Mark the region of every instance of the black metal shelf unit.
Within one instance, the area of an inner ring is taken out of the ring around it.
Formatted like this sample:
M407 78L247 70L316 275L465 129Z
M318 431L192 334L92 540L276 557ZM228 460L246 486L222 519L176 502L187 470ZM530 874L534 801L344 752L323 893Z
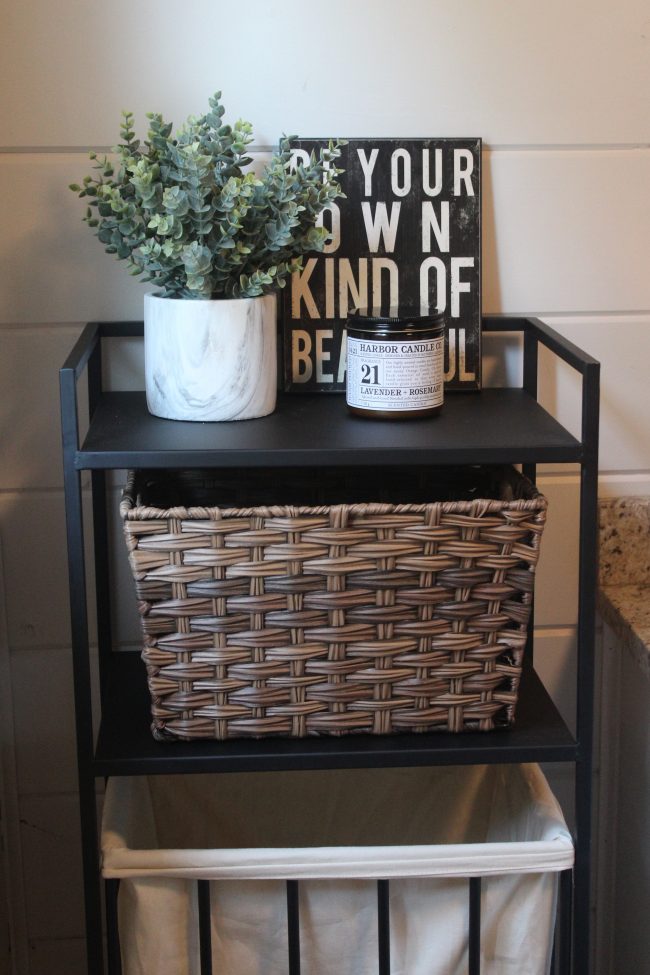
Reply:
M243 423L185 423L158 419L148 414L143 393L104 391L102 380L102 340L142 335L142 323L95 323L87 326L61 370L60 378L76 718L89 974L103 972L102 928L95 779L109 775L441 764L568 761L576 764L576 860L573 879L573 921L569 949L562 952L562 974L589 975L590 808L595 615L599 364L539 320L490 315L483 320L483 331L520 333L523 337L523 382L521 388L485 389L482 393L449 395L439 418L393 423L348 416L341 397L321 395L282 395L273 415ZM110 622L111 585L108 567L107 471L131 468L241 467L289 467L519 464L534 479L537 463L578 463L581 472L576 736L569 732L533 669L531 652L522 683L515 727L492 733L362 736L300 740L275 739L161 744L150 737L144 671L137 655L114 650ZM538 349L541 343L582 376L582 421L580 438L574 437L537 402ZM93 719L84 529L92 528L101 707L97 728ZM88 381L88 425L82 436L78 391L84 373ZM85 525L82 498L82 473L90 470L91 517Z

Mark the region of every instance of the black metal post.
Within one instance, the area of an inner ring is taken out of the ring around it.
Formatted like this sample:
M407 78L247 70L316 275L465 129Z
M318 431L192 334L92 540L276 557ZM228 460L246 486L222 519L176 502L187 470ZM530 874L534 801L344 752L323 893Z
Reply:
M94 470L91 474L94 548L95 556L95 590L99 668L101 700L105 702L108 683L108 670L109 656L112 648L109 555L106 485L106 475L104 471Z
M119 935L118 908L119 879L106 879L105 884L105 905L107 940L107 961L108 975L122 975L121 953Z
M484 328L494 331L500 329L534 331L536 339L582 375L582 402L579 566L578 655L576 700L577 752L575 771L575 809L576 823L572 926L572 975L589 975L592 966L591 951L591 884L592 818L591 803L592 783L595 659L595 619L598 570L598 480L599 386L600 364L539 319L522 320L515 318L503 321L500 316L484 319ZM524 368L524 383L533 384L531 358Z
M538 397L538 341L536 332L527 324L523 332L524 347L523 352L523 387L536 401ZM525 660L532 665L534 657L534 636L535 616L534 595L531 603L525 652ZM522 472L531 482L536 483L537 465L533 463L522 464Z
M198 879L197 884L197 891L199 934L200 968L201 975L212 975L212 957L211 924L210 881Z
M527 324L525 325L523 333L524 348L523 357L523 388L535 399L537 399L538 393L538 339L536 331Z
M569 869L561 872L559 876L558 909L552 960L552 975L571 975L572 969L572 923L573 901L573 871Z
M594 656L595 636L596 592L598 572L598 501L599 369L598 363L588 363L583 374L582 431L584 458L581 471L580 506L577 701L577 737L579 745L579 757L575 772L576 844L574 883L573 939L574 947L574 975L588 975L591 969L590 940L592 822L591 800L594 707L593 703L595 664Z
M107 484L106 472L102 470L91 470L92 499L92 517L94 548L95 590L100 686L101 700L105 703L108 683L108 668L112 646L111 619L111 598L108 515L106 488ZM102 342L99 336L93 346L88 361L88 398L89 416L92 417L99 402L103 386L102 367Z
M108 656L111 649L110 590L108 547L108 528L106 496L106 475L104 471L94 470L91 473L92 497L92 518L94 545L95 588L101 697L104 702L107 682L106 677ZM88 405L90 418L92 418L100 398L102 387L102 343L99 339L95 342L88 360Z
M88 650L88 620L81 481L80 474L75 468L75 455L78 444L78 414L75 370L63 368L60 374L65 500L73 666L80 819L81 829L88 972L94 975L101 975L104 969L102 927L102 911L99 880L100 875L95 784L92 766L94 744L90 666Z
M468 948L469 957L468 964L469 975L480 975L481 963L481 877L469 877L469 925Z
M300 930L299 907L299 882L295 880L286 880L287 904L288 948L288 975L300 975L301 962L300 955Z
M378 929L378 969L379 975L390 975L390 927L389 880L377 880Z

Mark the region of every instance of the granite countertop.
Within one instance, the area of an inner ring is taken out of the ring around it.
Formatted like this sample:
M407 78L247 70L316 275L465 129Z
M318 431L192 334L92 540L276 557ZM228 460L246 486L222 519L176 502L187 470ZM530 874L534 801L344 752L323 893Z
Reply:
M599 502L599 534L600 554L598 608L603 619L626 644L644 669L650 669L650 498L628 497Z

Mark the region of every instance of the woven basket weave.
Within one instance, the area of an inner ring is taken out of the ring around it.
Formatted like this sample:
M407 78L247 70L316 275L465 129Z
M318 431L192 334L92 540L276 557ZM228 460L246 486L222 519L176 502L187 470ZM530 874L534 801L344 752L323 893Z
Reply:
M389 472L364 469L340 471L131 471L120 508L141 615L155 738L184 739L412 732L487 730L513 723L546 503L531 483L512 468L417 469ZM288 502L282 505L266 504L273 495ZM354 501L365 494L373 502Z

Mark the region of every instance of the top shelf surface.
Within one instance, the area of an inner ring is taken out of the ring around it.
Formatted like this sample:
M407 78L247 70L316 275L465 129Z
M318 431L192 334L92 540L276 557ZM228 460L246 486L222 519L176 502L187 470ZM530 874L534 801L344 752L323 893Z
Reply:
M208 423L169 421L148 414L144 392L105 392L99 400L84 441L74 460L78 469L125 469L134 467L297 466L505 463L580 462L584 446L522 389L507 388L448 395L439 416L413 420L381 420L349 415L342 394L280 394L274 414L255 420Z

